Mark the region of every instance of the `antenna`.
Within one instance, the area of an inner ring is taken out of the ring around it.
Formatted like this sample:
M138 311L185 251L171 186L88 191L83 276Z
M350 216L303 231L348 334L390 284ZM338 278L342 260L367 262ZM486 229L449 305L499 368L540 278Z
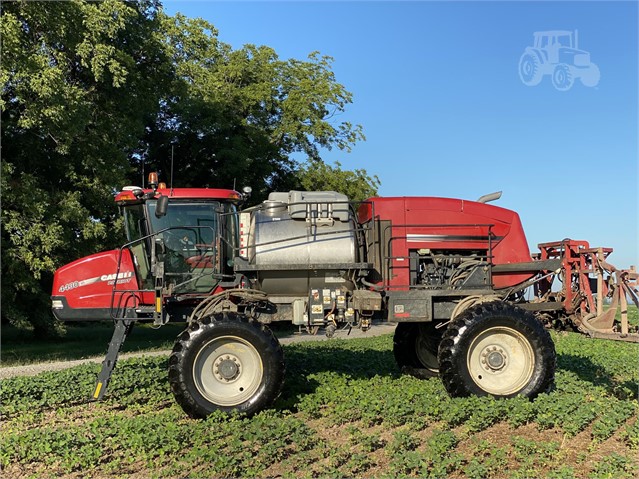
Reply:
M234 192L236 189L236 178L234 178L233 187Z
M142 180L141 184L143 188L145 184L145 162L143 159L142 164Z
M174 145L172 145L171 158L171 165L170 184L170 194L172 197L173 193L173 173L174 167L173 169L174 163Z

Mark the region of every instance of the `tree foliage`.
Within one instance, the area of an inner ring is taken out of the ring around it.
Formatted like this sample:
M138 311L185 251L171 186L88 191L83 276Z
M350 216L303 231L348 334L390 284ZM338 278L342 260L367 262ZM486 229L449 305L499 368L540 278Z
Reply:
M320 148L337 148L348 151L355 142L363 138L361 127L345 122L335 124L332 120L352 99L352 95L336 81L331 68L331 58L313 52L307 60L281 60L273 49L265 46L246 45L236 50L219 41L214 27L202 19L190 19L178 14L174 17L163 17L163 25L165 48L176 68L170 96L163 102L158 120L147 132L139 157L146 169L158 169L166 174L170 172L170 154L175 153L174 166L180 185L232 187L237 180L252 185L256 200L263 199L270 190L291 188L291 175L298 167L289 155L298 152L313 160L320 160Z
M107 0L103 2L7 2L2 4L2 195L2 280L3 317L17 324L34 323L38 332L52 324L46 314L52 274L57 266L115 243L116 217L111 192L120 187L130 170L129 157L137 147L145 127L154 117L161 94L157 86L161 77L169 72L162 46L154 34L158 24L156 4L148 2L127 3Z
M363 201L369 198L377 195L377 190L380 185L379 179L376 175L370 176L365 169L346 170L342 170L340 162L335 162L335 166L331 166L319 160L310 160L305 163L297 174L300 182L301 189L306 190L321 190L336 191L344 194L350 199L354 201Z
M250 183L258 201L271 190L293 188L309 184L310 173L290 157L301 154L324 175L336 174L340 183L353 181L359 191L371 179L361 170L352 173L322 166L321 150L335 148L347 151L364 136L360 126L334 120L352 100L352 94L334 79L330 58L313 52L306 60L282 60L270 47L247 45L236 50L219 40L216 29L205 20L165 15L157 0L87 2L78 0L63 2L2 2L2 69L0 73L2 125L2 318L15 324L32 325L40 332L51 326L48 310L52 275L57 267L120 242L117 214L111 195L125 183L139 184L142 174L158 168L168 182L173 151L176 185L228 187Z

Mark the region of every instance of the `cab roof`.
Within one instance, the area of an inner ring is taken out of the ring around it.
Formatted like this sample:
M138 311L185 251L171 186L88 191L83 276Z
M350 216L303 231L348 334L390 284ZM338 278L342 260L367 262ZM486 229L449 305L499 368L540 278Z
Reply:
M196 188L160 188L155 191L155 199L161 195L167 196L171 199L191 199L202 200L202 199L238 201L243 197L240 193L234 190L224 189ZM146 195L153 193L153 190L134 187L126 187L115 196L115 202L119 204L125 204L130 202L141 201L139 197L133 191L140 190Z
M534 35L539 36L557 36L568 35L572 35L573 33L572 31L558 30L552 30L550 31L544 31L534 32Z

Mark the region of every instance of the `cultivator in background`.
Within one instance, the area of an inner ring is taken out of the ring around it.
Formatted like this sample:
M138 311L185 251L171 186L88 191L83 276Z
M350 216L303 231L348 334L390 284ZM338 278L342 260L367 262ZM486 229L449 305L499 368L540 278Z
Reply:
M575 329L592 337L626 341L639 342L639 332L631 330L628 318L628 297L639 307L639 294L637 288L637 280L639 276L634 266L626 270L620 270L606 261L613 249L600 247L591 248L588 242L567 239L560 242L544 243L539 245L540 252L533 258L538 261L555 261L558 266L553 272L546 274L535 283L534 291L535 297L532 303L540 305L539 316L556 328ZM561 283L561 288L553 290L553 285Z

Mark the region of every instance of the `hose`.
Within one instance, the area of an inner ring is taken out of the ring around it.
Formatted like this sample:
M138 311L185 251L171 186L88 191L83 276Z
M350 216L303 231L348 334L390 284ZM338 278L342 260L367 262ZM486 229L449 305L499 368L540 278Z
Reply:
M370 288L378 291L382 291L384 289L383 285L379 285L372 283L371 283L366 280L362 278L360 280L362 284Z
M460 264L453 272L449 281L451 285L455 285L456 283L465 279L471 274L470 268L474 267L480 264L482 262L479 260L467 260Z
M504 299L500 296L494 295L472 295L464 298L456 305L452 312L449 320L445 322L436 325L436 329L441 329L449 324L460 314L471 307L480 304L488 302L501 301Z
M231 297L235 297L245 299L249 301L268 301L268 296L262 291L250 289L236 289L238 288L224 291L220 293L211 296L203 300L193 311L189 317L188 322L192 322L195 318L206 316L215 312L216 306L224 300L230 300Z

